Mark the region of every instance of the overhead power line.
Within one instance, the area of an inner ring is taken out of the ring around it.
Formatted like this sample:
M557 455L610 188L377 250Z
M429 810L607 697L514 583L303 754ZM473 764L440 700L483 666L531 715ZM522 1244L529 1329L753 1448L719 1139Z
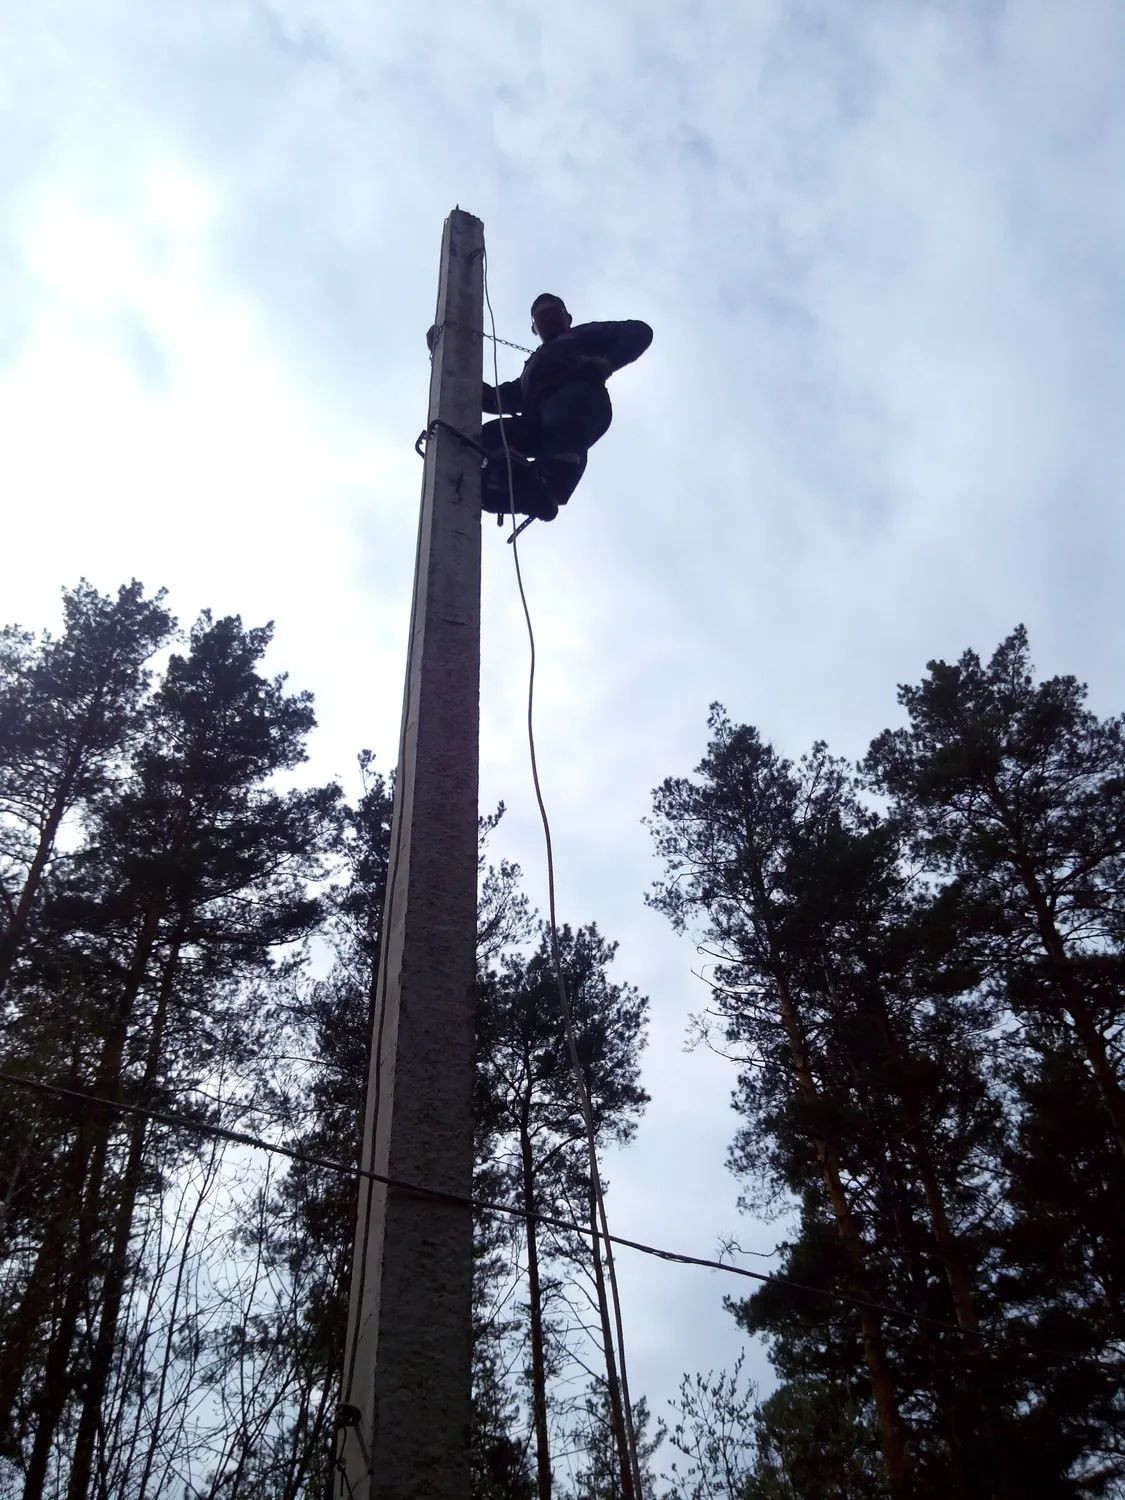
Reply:
M357 1165L351 1165L230 1128L167 1111L158 1110L1 1070L0 1082L41 1095L92 1105L174 1128L231 1142L352 1178L364 1178L402 1192L449 1204L464 1206L604 1241L607 1236L586 1223L540 1212L529 1215L521 1207L472 1195L463 1196L390 1177ZM952 1323L832 1289L814 1286L781 1276L759 1272L716 1259L676 1251L612 1233L611 1244L668 1262L707 1269L791 1290L850 1307L872 1310L886 1317L964 1336L968 1332Z

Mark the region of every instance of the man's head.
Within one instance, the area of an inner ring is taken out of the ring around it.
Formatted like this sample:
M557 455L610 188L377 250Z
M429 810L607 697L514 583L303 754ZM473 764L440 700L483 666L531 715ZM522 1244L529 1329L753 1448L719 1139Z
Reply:
M531 306L532 321L532 331L538 335L543 342L548 342L571 327L573 320L561 298L551 294L539 294Z

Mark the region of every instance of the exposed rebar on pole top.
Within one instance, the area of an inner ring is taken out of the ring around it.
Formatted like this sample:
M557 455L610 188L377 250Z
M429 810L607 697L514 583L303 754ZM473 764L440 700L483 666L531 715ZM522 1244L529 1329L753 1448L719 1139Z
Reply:
M361 1159L364 1166L384 1175L469 1197L473 1162L472 1088L477 859L480 596L480 460L455 434L480 438L483 225L457 208L444 224L419 532L388 874ZM438 1203L364 1180L359 1195L333 1491L342 1500L462 1500L469 1494L472 1226L468 1205Z

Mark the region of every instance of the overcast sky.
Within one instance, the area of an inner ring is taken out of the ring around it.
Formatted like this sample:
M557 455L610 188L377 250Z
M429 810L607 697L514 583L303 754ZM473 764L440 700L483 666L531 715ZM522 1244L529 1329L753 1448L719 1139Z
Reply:
M168 590L184 621L204 606L278 624L272 663L318 700L313 772L351 781L355 751L369 745L386 771L395 757L420 470L411 444L424 422L441 221L455 203L483 218L499 332L527 344L529 300L542 289L562 293L578 320L640 316L656 329L652 350L611 382L617 417L560 521L528 530L522 556L541 652L539 744L559 863L561 915L621 941L617 972L652 996L651 1106L633 1149L610 1163L612 1222L621 1233L711 1255L721 1234L768 1249L778 1228L741 1220L723 1154L732 1130L729 1064L682 1049L688 1013L703 1003L696 953L642 903L657 870L642 824L652 786L700 760L711 699L796 756L817 736L851 756L896 716L895 685L971 645L986 653L1022 619L1041 670L1077 672L1102 713L1125 708L1122 485L1125 17L1114 1L836 0L574 0L552 7L520 0L162 0L0 0L0 483L0 616L32 627L57 623L59 589L85 575L106 590L133 576ZM524 865L531 899L544 904L543 866L522 726L528 656L508 548L489 521L485 534L481 806L509 805L495 848ZM660 1410L682 1371L730 1363L740 1341L720 1297L739 1283L624 1255L621 1268L634 1386ZM522 356L501 350L501 376L516 375Z

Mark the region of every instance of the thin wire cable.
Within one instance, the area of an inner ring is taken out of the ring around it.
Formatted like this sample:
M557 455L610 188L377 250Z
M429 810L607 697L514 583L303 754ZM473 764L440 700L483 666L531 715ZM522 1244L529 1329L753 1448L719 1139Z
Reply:
M466 1196L397 1179L356 1164L351 1165L219 1125L32 1078L0 1070L0 1082L34 1093L105 1108L122 1114L282 1156L297 1163L372 1182L446 1204L470 1208L573 1233L629 1249L670 1263L689 1265L803 1293L849 1307L873 1311L892 1319L967 1337L969 1332L956 1324L842 1292L752 1270L720 1260L679 1252L614 1234L607 1237L603 1231L579 1220L541 1213L528 1214L522 1207L471 1195Z
M631 1471L636 1500L643 1500L637 1444L628 1385L624 1332L618 1284L599 1168L591 1103L578 1053L574 1024L562 968L557 925L555 875L551 829L540 782L534 731L534 693L536 666L535 637L520 564L512 460L503 415L499 413L500 433L505 455L513 533L511 538L517 583L526 623L530 648L527 720L528 739L533 785L543 829L547 869L549 921L552 954L566 1038L586 1132L592 1186L605 1245L606 1268L616 1335L618 1371L628 1452L622 1456ZM495 317L489 293L486 247L483 254L483 290L492 331L495 386L500 385L495 333Z

